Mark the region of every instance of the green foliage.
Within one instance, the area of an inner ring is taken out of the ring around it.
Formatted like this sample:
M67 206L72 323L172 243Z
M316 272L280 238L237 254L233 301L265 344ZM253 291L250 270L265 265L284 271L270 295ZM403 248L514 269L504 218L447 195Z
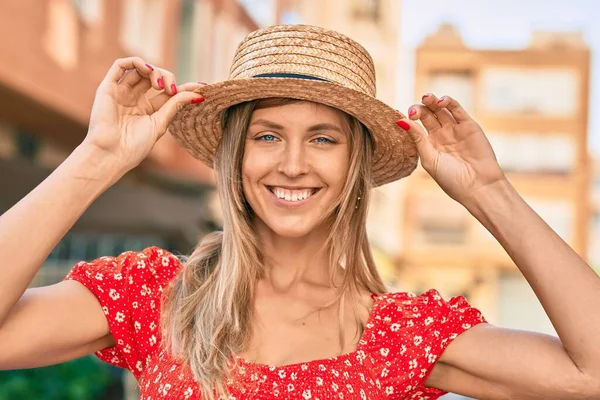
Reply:
M60 364L41 368L5 371L0 371L0 400L31 400L35 399L54 400L96 400L102 395L111 380L111 367L92 356L88 356Z

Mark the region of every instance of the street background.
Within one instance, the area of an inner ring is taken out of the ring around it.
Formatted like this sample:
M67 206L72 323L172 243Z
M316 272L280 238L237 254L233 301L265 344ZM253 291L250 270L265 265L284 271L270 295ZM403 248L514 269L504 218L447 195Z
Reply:
M338 30L367 47L376 65L378 98L404 112L427 92L456 97L483 127L508 178L533 208L595 269L600 271L600 85L600 3L592 0L509 0L490 2L465 0L0 0L0 151L0 213L6 211L47 176L84 138L95 89L115 58L134 55L174 72L178 83L191 81L216 82L227 79L230 63L238 43L253 30L276 23L304 23ZM369 217L369 232L378 267L390 290L421 292L434 287L446 298L461 294L482 311L491 324L552 334L556 333L524 278L494 239L462 207L446 196L420 167L409 178L375 189ZM158 142L150 157L97 200L55 249L34 280L32 287L59 283L76 262L156 245L186 255L204 235L220 226L212 171L186 153L168 134ZM136 384L128 372L103 364L91 356L60 365L30 370L0 372L0 399L137 399Z

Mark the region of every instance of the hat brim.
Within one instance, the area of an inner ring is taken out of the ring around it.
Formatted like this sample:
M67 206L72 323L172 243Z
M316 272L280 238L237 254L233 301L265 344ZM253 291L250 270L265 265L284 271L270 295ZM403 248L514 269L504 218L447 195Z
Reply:
M229 80L201 87L194 91L206 99L200 104L190 104L181 109L170 123L169 130L176 140L194 156L213 168L216 151L222 135L222 113L230 106L244 102L263 98L284 97L321 103L341 110L356 118L368 128L374 142L374 153L372 169L373 186L379 186L402 178L411 174L417 166L418 156L414 142L410 136L395 123L405 116L373 97L352 89L330 82L297 78L250 78Z

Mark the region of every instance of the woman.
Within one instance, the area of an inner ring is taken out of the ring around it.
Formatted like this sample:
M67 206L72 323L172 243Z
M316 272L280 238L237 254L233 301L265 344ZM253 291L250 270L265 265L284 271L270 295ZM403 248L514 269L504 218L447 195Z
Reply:
M449 391L477 398L591 399L600 397L600 348L595 337L600 327L600 278L526 204L507 181L482 130L453 98L428 94L409 110L407 118L374 98L374 68L368 53L351 39L334 32L308 26L277 26L252 33L239 46L228 81L212 85L188 84L177 86L172 74L135 58L117 60L99 87L85 140L49 178L3 216L0 225L0 367L4 369L36 367L61 362L95 352L101 359L132 371L140 385L142 398L255 398L434 399ZM434 289L422 294L387 293L372 261L364 228L370 188L409 175L416 166L418 152L422 165L450 197L461 203L498 239L531 284L561 338L492 327L461 296L445 302ZM63 282L49 287L25 290L47 255L94 199L143 160L167 128L193 155L215 167L224 215L224 230L205 238L185 263L160 248L78 263Z

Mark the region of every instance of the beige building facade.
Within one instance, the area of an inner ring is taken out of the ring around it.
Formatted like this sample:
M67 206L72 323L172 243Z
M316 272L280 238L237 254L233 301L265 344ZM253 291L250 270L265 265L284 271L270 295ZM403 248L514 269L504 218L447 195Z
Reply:
M464 45L459 34L452 26L443 25L438 32L427 38L417 50L415 98L427 92L455 97L483 127L508 178L521 195L546 222L582 256L587 257L589 224L591 213L589 194L591 165L587 149L588 96L590 53L579 35L534 33L530 47L520 50L473 50ZM503 325L553 332L536 298L516 267L493 237L460 205L448 197L421 167L408 181L403 222L404 245L399 261L400 280L411 290L424 290L435 285L447 296L464 294L483 311L490 321Z

